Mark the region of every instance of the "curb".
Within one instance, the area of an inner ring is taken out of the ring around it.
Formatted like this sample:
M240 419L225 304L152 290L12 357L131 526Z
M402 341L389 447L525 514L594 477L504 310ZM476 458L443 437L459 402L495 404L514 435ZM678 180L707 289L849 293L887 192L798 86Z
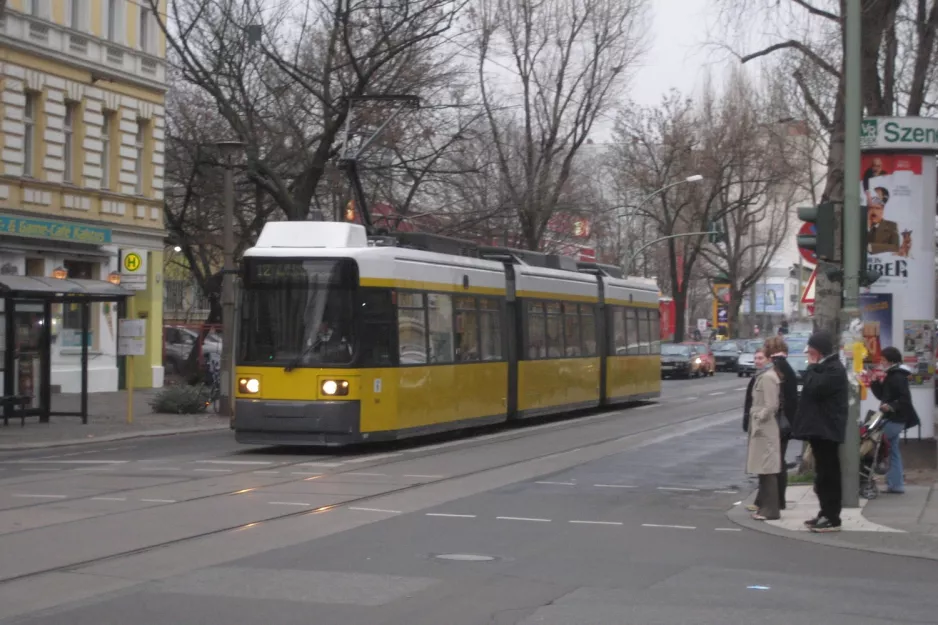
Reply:
M739 526L756 531L784 538L802 541L830 547L875 553L885 555L896 556L938 561L938 553L934 554L918 551L861 545L839 541L834 538L837 534L817 534L809 532L797 532L781 529L763 522L752 520L744 505L751 503L755 500L755 491L740 504L729 509L726 514L729 520ZM851 534L859 534L862 532L851 532ZM913 536L917 535L909 533L905 535Z
M20 451L89 444L141 438L146 438L221 431L230 429L227 421L223 424L215 425L165 429L123 433L89 437L77 439L69 439L54 441L0 445L0 451Z

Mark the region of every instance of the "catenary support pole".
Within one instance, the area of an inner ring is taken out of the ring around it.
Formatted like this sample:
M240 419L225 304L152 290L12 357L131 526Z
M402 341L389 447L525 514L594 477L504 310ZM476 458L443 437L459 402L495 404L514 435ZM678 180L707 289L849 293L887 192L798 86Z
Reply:
M224 171L224 207L223 240L224 267L222 287L222 329L223 333L220 390L220 414L231 417L232 413L233 398L232 387L233 376L234 320L234 236L233 232L234 210L234 189L232 164L226 161Z
M859 194L860 172L860 141L862 106L860 57L861 53L861 0L846 0L845 99L845 118L844 203L842 207L843 251L843 283L844 293L840 328L846 328L851 320L859 317L858 305L861 249L860 244L860 202ZM840 450L843 492L842 499L844 507L859 507L859 436L860 398L851 391L845 440ZM850 350L852 346L845 345L844 350Z

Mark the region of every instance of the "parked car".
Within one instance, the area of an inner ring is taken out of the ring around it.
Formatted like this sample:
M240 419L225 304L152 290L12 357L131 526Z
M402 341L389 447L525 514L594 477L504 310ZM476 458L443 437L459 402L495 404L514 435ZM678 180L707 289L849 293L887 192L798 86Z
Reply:
M173 375L182 372L193 348L197 342L199 334L196 330L181 326L169 326L164 326L164 366L166 375ZM221 354L222 348L221 336L216 332L210 332L204 339L202 349L203 356L211 354Z
M685 341L681 344L693 346L701 360L701 375L707 375L714 376L716 369L716 363L714 355L708 343L702 342Z
M740 344L736 341L719 341L710 345L715 359L716 371L736 371L738 358L742 350Z
M701 374L701 370L704 366L704 362L695 347L687 344L666 343L661 346L661 374L663 378L674 377L697 377Z
M738 358L736 370L738 377L751 376L755 373L754 355L757 349L761 348L765 341L761 339L750 340L745 343L741 353Z

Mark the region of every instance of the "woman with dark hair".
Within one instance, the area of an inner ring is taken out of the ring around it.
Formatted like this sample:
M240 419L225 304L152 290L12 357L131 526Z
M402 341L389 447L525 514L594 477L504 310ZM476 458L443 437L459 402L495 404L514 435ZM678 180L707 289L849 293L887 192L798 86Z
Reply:
M920 421L912 402L908 379L909 373L902 365L902 354L896 347L887 347L882 350L882 356L886 363L885 372L877 379L871 382L870 388L874 395L881 403L880 409L883 413L885 421L884 432L890 447L890 465L886 476L887 488L886 492L900 494L904 492L902 457L899 445L900 436L907 428L919 426Z

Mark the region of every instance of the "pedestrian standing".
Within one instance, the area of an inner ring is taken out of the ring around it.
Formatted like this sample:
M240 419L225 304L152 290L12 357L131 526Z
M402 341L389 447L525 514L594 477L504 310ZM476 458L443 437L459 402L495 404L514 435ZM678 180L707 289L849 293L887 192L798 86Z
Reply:
M809 441L814 458L815 468L815 490L819 500L820 510L816 517L804 523L813 532L833 532L841 530L842 486L838 449L844 441L847 424L848 400L848 384L846 371L835 350L832 335L824 330L813 333L808 341L808 367L803 375L802 388L792 434L793 438Z
M887 488L886 492L900 494L904 492L902 456L899 445L901 435L907 428L919 426L920 421L912 402L908 380L909 372L901 366L903 356L895 346L882 349L882 356L886 362L886 370L883 379L871 382L870 388L874 395L881 403L881 410L885 419L884 432L890 447L890 465L886 476Z
M780 379L773 363L767 359L761 370L756 373L753 389L748 429L747 472L759 475L759 489L756 499L760 508L751 516L755 520L775 520L780 518L778 488L778 474L782 469L780 462L780 448L778 414L780 409Z
M788 474L786 457L788 444L791 438L791 424L794 420L797 412L798 400L798 390L797 375L788 361L788 346L780 335L779 337L767 339L765 347L768 356L775 366L781 382L781 408L779 415L781 470L778 475L779 506L782 511L786 509L786 497L788 478Z
M749 429L750 414L752 403L753 388L757 377L750 377L744 400L743 427L743 431L748 433ZM754 354L754 367L757 372L762 370L765 366L767 360L763 348L759 347Z

